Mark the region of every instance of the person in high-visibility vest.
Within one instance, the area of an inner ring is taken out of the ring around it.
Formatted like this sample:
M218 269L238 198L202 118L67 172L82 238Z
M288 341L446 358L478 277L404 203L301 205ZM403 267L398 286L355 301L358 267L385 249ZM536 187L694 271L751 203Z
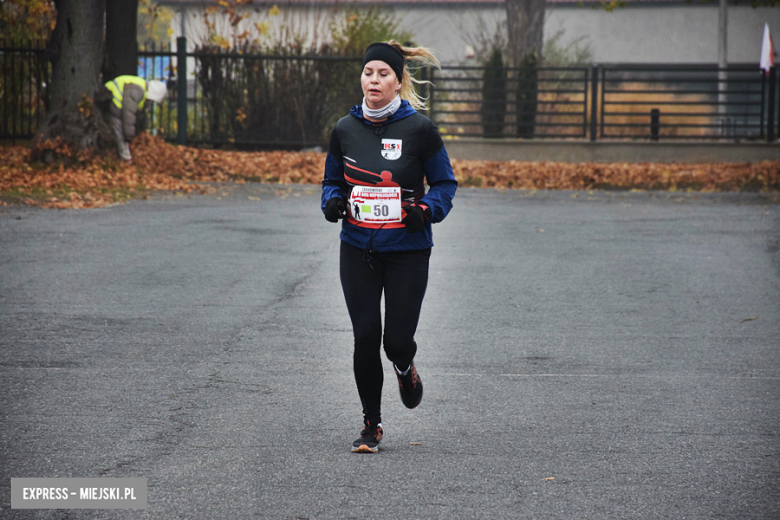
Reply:
M110 122L117 146L117 151L120 158L126 161L131 161L132 159L128 143L136 136L136 124L137 118L136 113L143 108L145 99L161 104L167 91L165 83L156 80L146 81L142 78L130 75L123 75L105 83L106 88L112 93L113 99L110 105Z

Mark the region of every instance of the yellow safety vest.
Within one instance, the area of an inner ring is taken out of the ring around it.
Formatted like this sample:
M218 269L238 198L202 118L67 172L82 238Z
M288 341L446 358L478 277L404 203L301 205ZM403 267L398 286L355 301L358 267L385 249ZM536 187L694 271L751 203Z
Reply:
M144 102L146 98L146 93L147 89L145 80L139 77L130 75L122 75L106 83L105 86L112 92L114 104L120 109L123 107L123 94L124 86L129 83L141 86L144 92L144 96L138 106L139 109L143 107Z

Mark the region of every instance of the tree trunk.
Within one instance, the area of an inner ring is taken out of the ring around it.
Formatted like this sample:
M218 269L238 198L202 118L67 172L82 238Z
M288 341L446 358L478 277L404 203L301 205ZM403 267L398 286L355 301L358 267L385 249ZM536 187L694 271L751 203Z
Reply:
M538 77L535 65L541 61L543 43L546 0L506 0L509 50L513 65L519 68L516 103L518 137L533 138L538 101Z
M51 151L46 149L46 142L59 138L70 146L80 149L106 146L111 143L110 131L94 101L102 86L100 75L103 52L103 43L105 0L54 0L57 11L57 23L47 48L52 65L49 112L46 120L36 135L33 144L33 156L37 155L36 151L45 155L35 157L48 161L53 159Z
M137 24L138 0L106 0L106 55L103 67L103 78L107 81L121 75L138 75Z
M543 40L546 0L506 0L508 38L510 57L514 66L518 67L524 56L531 52L535 52L537 57L541 57L544 40Z

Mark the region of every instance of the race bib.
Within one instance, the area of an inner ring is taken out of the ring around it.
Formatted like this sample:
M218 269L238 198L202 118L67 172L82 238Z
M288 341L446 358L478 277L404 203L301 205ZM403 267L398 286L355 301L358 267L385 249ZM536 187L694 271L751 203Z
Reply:
M400 222L402 218L401 207L401 187L378 187L354 186L349 198L349 213L353 219L361 222L380 223Z

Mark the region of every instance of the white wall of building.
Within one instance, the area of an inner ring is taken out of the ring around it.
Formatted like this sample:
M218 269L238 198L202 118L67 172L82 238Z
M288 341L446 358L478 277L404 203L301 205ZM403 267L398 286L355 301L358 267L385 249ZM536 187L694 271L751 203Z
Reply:
M545 39L563 31L560 43L564 45L575 40L590 46L596 63L717 63L718 5L706 6L679 5L654 7L630 6L610 12L584 7L548 7L545 24ZM486 9L462 9L456 12L443 9L399 10L403 24L415 33L419 44L433 47L439 51L442 61L455 63L463 60L466 46L476 33L480 17L486 26L495 27L496 23L505 21L505 11L501 8ZM728 58L730 63L758 63L764 25L768 23L778 45L780 45L780 8L752 8L748 6L730 6L728 17Z
M627 6L610 12L577 6L548 6L545 24L545 38L562 31L561 45L578 39L582 45L590 45L595 64L621 63L702 63L713 64L717 63L718 6L714 3L710 5ZM443 64L465 64L465 48L477 39L480 25L491 31L505 20L505 9L499 5L485 7L472 4L457 9L447 6L410 7L404 3L390 10L399 20L400 28L414 34L416 43L435 49ZM729 6L728 59L730 63L758 63L764 26L767 22L780 47L780 8L754 8L746 6ZM329 16L328 8L286 6L281 8L295 10L294 16L289 12L284 13L286 20L319 17L320 22ZM199 23L191 11L187 16L186 34L189 38L198 32L193 25ZM177 14L173 22L175 37L180 35L180 19ZM257 19L252 18L247 23L254 23Z
M576 10L576 17L570 8L549 9L545 27L548 35L562 28L566 38L584 36L592 48L595 61L599 63L718 63L718 10L717 5L707 6L696 6L628 7L610 12L596 11L588 9ZM765 21L774 33L780 35L780 8L752 8L748 6L730 6L728 12L728 58L730 63L758 63Z

